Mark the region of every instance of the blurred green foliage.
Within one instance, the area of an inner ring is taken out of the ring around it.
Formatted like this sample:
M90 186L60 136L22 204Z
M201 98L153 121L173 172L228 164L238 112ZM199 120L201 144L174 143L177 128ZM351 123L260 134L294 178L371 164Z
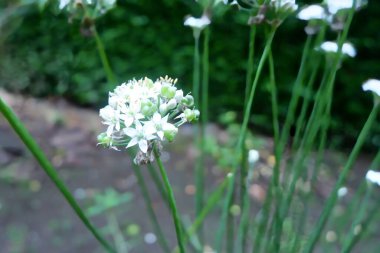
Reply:
M66 14L58 12L57 3L49 2L43 12L38 5L22 4L14 0L8 0L0 3L0 86L15 91L37 96L62 96L79 104L97 107L104 105L108 92L114 85L108 84L96 48L95 40L86 34L81 27L80 21L69 19ZM183 26L184 17L189 14L196 16L202 14L200 9L193 0L118 0L118 6L96 21L97 28L104 43L112 67L119 81L147 76L154 78L164 75L180 78L179 85L191 90L193 59L193 39L191 29ZM376 16L380 9L380 2L373 0L369 0L369 6L356 15L350 35L350 40L358 50L358 57L346 60L338 73L333 112L333 128L336 145L345 144L347 140L355 139L372 105L372 97L360 91L362 82L369 78L380 78L379 62L380 52L380 19ZM216 10L213 17L212 34L210 49L210 99L212 115L231 110L242 112L245 81L245 70L248 47L249 28L246 24L247 15L221 5ZM281 109L281 117L285 117L293 83L296 76L303 47L306 37L303 31L304 23L291 17L280 29L275 39L274 52ZM264 78L258 88L253 109L253 123L265 131L271 131L271 113L268 87ZM259 31L258 48L262 46L263 31ZM379 134L370 141L380 145L380 138ZM333 40L336 36L331 32L327 37ZM376 132L380 132L379 125Z

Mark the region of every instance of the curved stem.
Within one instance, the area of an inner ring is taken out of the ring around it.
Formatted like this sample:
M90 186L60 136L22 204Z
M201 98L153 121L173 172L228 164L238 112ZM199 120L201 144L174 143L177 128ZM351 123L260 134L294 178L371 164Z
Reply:
M154 147L153 152L158 166L167 192L173 220L175 227L178 244L180 252L181 253L185 253L185 250L183 242L183 238L181 228L181 224L179 218L178 211L177 209L173 191L167 175L166 172L165 168L160 158L159 152L156 147Z
M60 179L58 174L42 150L28 131L24 125L7 104L0 98L0 111L4 116L11 126L16 133L36 159L42 168L52 181L61 193L83 223L87 228L104 248L108 252L112 253L116 253L116 251L100 234L97 230L91 223L82 210L62 180Z

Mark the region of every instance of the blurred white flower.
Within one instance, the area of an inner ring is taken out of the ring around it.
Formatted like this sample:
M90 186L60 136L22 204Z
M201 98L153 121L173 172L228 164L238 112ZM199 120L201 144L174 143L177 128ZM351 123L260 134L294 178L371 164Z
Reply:
M362 89L365 91L370 91L377 95L378 96L380 96L380 80L374 79L369 79L362 85Z
M298 9L298 5L295 2L295 0L271 0L271 3L275 5L276 9L287 8L287 9L291 9L292 11L296 11Z
M337 53L338 51L338 44L335 42L327 41L323 43L322 44L320 47L322 50L328 53ZM352 44L350 43L344 43L342 49L342 53L351 57L355 57L356 55L356 51Z
M298 13L297 18L301 19L302 20L317 20L315 19L323 20L327 18L327 15L324 8L322 6L314 4L315 5L311 5L304 8Z
M250 151L249 149L248 156L248 161L251 165L252 164L256 163L259 159L259 152L257 150L253 149L251 149Z
M61 9L61 10L65 8L70 2L72 0L59 0L59 9Z
M347 196L348 191L347 187L342 187L340 188L339 189L337 193L339 198L340 197L341 198L345 196L346 194Z
M353 7L354 3L355 0L328 0L326 1L329 13L334 14L341 10L350 9ZM367 3L367 1L365 0L356 0L355 8L359 8Z
M201 18L197 18L190 16L186 18L184 24L185 26L189 26L193 28L193 29L202 30L211 23L211 21L207 15L203 15Z
M366 175L367 182L368 181L372 183L376 184L380 186L380 172L371 170L369 170Z

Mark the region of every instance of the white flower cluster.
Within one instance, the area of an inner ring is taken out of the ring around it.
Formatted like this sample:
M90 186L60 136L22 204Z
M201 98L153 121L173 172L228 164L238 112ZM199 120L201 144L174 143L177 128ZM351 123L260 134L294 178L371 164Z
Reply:
M96 13L103 14L107 12L109 10L115 7L116 3L116 0L59 0L59 9L61 10L66 9L70 12L75 12L76 9L80 6L84 5L93 9L95 9Z
M321 50L327 53L332 53L334 54L338 52L339 46L336 42L328 41L324 42L323 42L320 47ZM347 42L343 44L342 49L342 54L353 58L354 57L355 57L357 53L355 47L350 43Z
M342 30L346 14L354 5L354 0L327 0L321 4L315 4L307 6L298 13L297 17L302 20L310 21L308 25L305 30L307 34L314 34L318 29L318 21L322 22L326 22L330 25L333 30ZM356 0L355 5L355 9L359 9L367 4L367 0Z
M191 122L195 120L199 117L199 111L193 108L194 104L194 98L190 95L184 95L182 90L175 88L176 80L166 77L156 80L155 82L148 78L137 80L131 80L116 87L113 92L109 93L108 105L101 109L99 114L102 119L102 123L108 126L106 132L100 134L98 137L99 144L118 150L119 146L127 148L138 145L139 151L135 159L136 164L146 163L153 160L152 150L154 142L159 146L161 141L173 141L178 131L178 127L187 122Z

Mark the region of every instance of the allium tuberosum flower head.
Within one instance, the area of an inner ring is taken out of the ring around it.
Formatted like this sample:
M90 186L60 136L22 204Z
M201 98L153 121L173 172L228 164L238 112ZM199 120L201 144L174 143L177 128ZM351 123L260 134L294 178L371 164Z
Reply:
M369 91L373 93L374 97L374 101L376 105L380 104L380 80L374 79L369 79L362 85L362 89L365 91Z
M155 82L148 78L137 80L131 80L116 87L113 92L109 92L109 104L100 110L99 114L102 119L102 123L107 125L107 130L98 136L98 143L117 150L121 148L129 148L137 145L139 150L134 160L136 164L145 164L152 161L154 156L152 154L153 146L162 147L161 142L174 140L178 131L178 127L187 122L191 122L197 120L199 116L199 111L194 108L194 98L189 94L184 96L182 90L175 88L176 80L167 77L156 80Z

